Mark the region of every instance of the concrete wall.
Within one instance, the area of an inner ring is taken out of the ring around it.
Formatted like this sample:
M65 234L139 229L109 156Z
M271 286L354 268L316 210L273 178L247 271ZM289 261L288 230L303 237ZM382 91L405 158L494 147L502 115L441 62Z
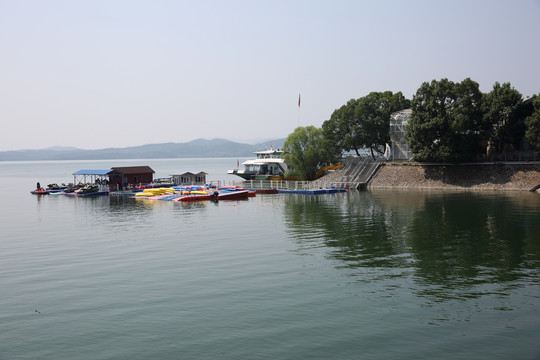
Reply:
M540 184L540 163L504 164L444 165L422 165L415 163L402 164L386 163L382 166L369 183L367 188L391 188L414 189L483 190L505 190L530 191Z

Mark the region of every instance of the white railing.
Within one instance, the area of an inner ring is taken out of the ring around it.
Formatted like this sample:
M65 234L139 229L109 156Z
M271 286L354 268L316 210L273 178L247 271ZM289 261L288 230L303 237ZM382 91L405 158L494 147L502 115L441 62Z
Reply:
M269 180L226 181L220 181L212 182L211 184L219 187L224 186L238 186L250 189L271 189L294 190L300 190L326 188L357 188L369 181L380 165L381 159L374 160L369 157L356 157L349 159L345 159L343 167L333 171L328 175L314 181L295 181L281 180L277 181Z
M270 180L249 180L245 181L216 181L210 182L210 185L214 185L218 187L225 186L238 186L249 189L271 189L294 190L299 190L308 189L310 182L306 181Z

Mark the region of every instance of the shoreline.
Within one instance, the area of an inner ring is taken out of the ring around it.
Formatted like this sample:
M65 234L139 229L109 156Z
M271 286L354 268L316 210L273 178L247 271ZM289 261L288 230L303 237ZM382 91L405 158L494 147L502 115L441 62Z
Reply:
M516 162L512 163L488 163L478 164L474 163L460 164L404 163L383 163L373 176L367 185L367 189L426 189L449 190L488 190L511 191L540 191L537 187L540 186L540 162Z

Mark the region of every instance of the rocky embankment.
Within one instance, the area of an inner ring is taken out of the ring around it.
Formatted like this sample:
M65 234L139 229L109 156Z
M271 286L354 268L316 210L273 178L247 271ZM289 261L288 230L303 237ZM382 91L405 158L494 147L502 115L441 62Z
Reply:
M404 164L387 163L380 167L369 183L368 188L432 189L463 190L500 190L531 191L540 185L540 163L502 164L442 165L437 164L431 165L410 163Z

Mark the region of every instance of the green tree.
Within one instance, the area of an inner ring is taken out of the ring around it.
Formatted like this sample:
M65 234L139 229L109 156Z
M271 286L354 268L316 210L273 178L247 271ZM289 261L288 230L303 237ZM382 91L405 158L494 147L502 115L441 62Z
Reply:
M329 120L325 121L322 126L325 137L339 148L345 151L355 151L358 156L360 151L357 151L363 147L361 129L359 128L355 118L355 108L359 100L351 99L344 105L334 111Z
M532 145L534 145L537 151L540 152L540 93L539 95L534 97L533 104L534 111L531 116L527 117L526 122L527 126L526 135Z
M407 142L417 161L430 161L439 162L450 161L455 162L469 160L477 153L480 141L484 134L485 129L481 108L482 94L477 83L468 78L459 83L454 83L445 78L438 81L434 80L430 83L424 82L413 97L411 108L412 112L406 135Z
M373 158L375 152L383 154L385 145L390 139L389 129L390 125L390 116L393 112L410 107L410 101L405 98L401 92L393 94L390 90L385 92L373 92L362 98L349 100L346 105L334 111L330 119L324 122L322 127L326 138L333 142L340 148L345 151L349 151L354 150L358 156L360 148L370 148Z
M503 83L502 85L496 82L493 87L492 91L483 95L483 102L484 122L486 126L486 131L487 139L492 147L498 152L502 152L507 145L512 145L519 148L519 143L524 135L525 131L525 127L522 120L524 116L523 111L523 99L521 93L511 87L510 83Z
M338 149L329 142L325 137L322 129L311 126L299 127L295 129L293 133L289 134L284 144L284 158L287 163L291 165L302 178L309 181L314 180L319 167L330 164L336 161L339 153Z
M393 112L410 107L410 101L405 98L401 92L393 94L390 90L385 92L372 92L366 96L359 99L354 112L360 132L363 146L370 149L373 159L376 152L382 155L384 152L386 143L390 143L390 117Z

